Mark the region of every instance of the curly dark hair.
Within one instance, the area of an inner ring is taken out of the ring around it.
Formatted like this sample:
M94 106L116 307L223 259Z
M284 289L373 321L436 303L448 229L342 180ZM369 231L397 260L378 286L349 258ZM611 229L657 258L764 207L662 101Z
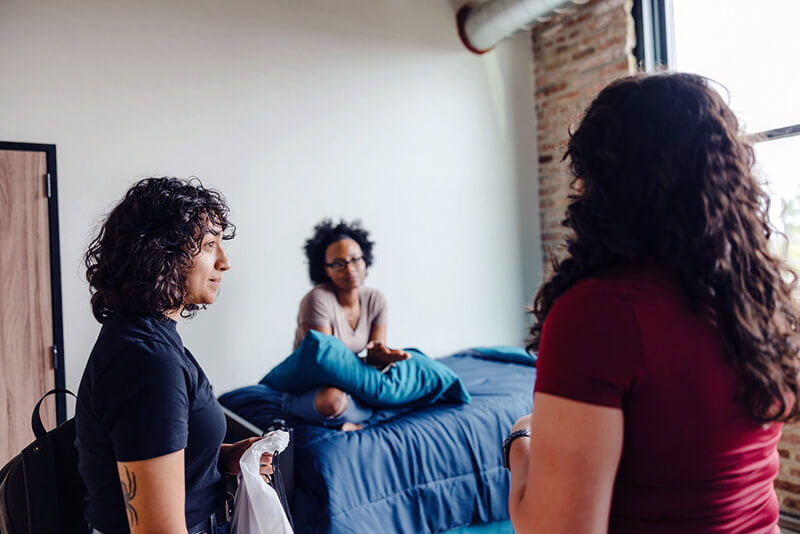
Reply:
M220 227L223 232L223 239L228 240L235 236L235 226L228 221L229 209L222 195L217 191L204 188L197 178L186 180L164 177L144 179L134 184L106 218L97 236L91 243L84 257L90 289L93 314L100 323L106 323L117 311L144 315L156 315L183 307L182 316L192 317L200 307L195 304L185 304L187 293L186 276L193 264L193 256L199 252L203 236L210 227Z
M791 298L798 279L786 263L769 252L768 243L772 231L768 219L769 198L751 173L755 160L751 146L740 136L737 118L705 77L680 73L660 73L622 78L605 87L589 106L579 127L571 135L565 155L573 175L572 194L562 226L571 229L566 257L553 263L553 273L537 293L532 310L536 320L530 331L529 351L539 347L544 322L555 300L578 281L601 271L628 264L658 262L679 282L695 308L721 330L728 359L738 379L738 397L753 419L762 422L795 420L800 414L798 312Z
M305 242L304 249L308 261L310 281L315 284L323 284L332 282L325 272L325 252L330 245L342 239L352 239L359 245L362 250L365 263L368 269L373 263L373 251L374 242L369 240L369 234L361 225L361 221L355 220L351 223L341 220L336 226L331 219L325 218L315 226L313 235Z

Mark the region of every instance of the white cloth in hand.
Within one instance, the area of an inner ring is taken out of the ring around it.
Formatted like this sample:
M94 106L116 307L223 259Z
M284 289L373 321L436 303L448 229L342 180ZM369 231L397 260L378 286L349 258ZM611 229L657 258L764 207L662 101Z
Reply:
M263 453L273 454L282 452L289 443L289 435L286 431L276 430L268 433L265 437L251 445L240 458L241 471L238 477L238 486L235 497L232 524L232 534L292 534L293 532L277 494L260 474L260 461Z

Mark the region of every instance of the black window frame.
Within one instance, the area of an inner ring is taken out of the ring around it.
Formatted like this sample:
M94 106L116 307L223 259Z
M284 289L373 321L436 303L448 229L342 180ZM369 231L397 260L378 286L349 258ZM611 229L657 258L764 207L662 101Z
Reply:
M641 70L648 72L661 68L671 68L670 60L674 58L672 16L672 0L634 0L632 10L634 22L636 42L633 52Z

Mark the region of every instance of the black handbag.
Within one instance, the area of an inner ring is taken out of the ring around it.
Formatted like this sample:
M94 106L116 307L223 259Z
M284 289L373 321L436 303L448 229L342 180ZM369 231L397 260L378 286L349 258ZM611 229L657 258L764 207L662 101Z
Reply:
M47 396L57 393L75 394L65 389L53 389L45 394L35 406L32 416L32 427L36 440L8 462L0 471L0 532L12 534L33 533L39 534L58 533L76 533L85 534L88 530L88 525L83 516L86 488L78 471L78 455L74 445L76 434L74 417L48 432L44 430L39 411L42 402Z

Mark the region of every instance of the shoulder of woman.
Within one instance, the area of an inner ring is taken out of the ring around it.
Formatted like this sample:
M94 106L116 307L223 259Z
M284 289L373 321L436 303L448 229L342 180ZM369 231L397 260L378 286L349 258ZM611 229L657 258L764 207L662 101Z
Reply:
M622 304L631 305L643 301L650 301L654 299L659 299L680 297L682 293L679 284L662 269L656 266L631 266L613 270L587 278L578 281L557 298L553 305L554 308L562 308L566 306L583 306L597 304Z
M380 291L374 288L364 287L363 290L364 299L369 307L379 310L383 308L387 307L387 300L384 294Z
M573 310L577 313L582 314L590 309L608 304L610 302L622 302L626 300L621 290L614 284L602 279L591 278L578 281L570 287L554 301L551 311L556 312L564 313L565 310Z
M171 345L160 340L138 340L138 342L121 343L116 354L109 363L125 369L132 374L138 374L142 376L159 375L170 375L174 374L191 375L191 368L185 356L178 351Z
M369 299L373 299L383 301L387 300L385 296L380 290L374 288L368 287L362 287L362 291L365 296Z
M335 294L333 290L329 284L320 284L315 286L303 297L303 301L328 301L336 298Z
M133 360L151 360L174 359L176 355L180 357L180 352L174 342L162 333L156 330L136 326L124 325L121 329L118 324L108 323L103 327L95 345L95 352L100 352L114 361Z
M617 289L616 280L611 280L604 278L593 278L580 279L567 289L561 296L580 299L600 295L611 295L615 293Z
M321 284L314 287L305 295L301 301L299 308L300 316L308 320L307 314L312 313L331 313L336 302L336 296L332 289L326 284Z
M608 346L613 344L610 339L616 339L621 335L639 338L639 330L635 307L630 295L616 283L610 283L601 279L586 279L576 283L556 299L547 315L543 327L542 342L544 346L546 336L548 348L554 340L558 340L558 346L571 343L570 339L575 337L575 332L581 332L580 338L588 342L602 343ZM541 353L546 351L540 347Z
M193 373L188 362L170 345L154 340L149 340L142 342L122 342L116 345L113 351L106 351L101 361L93 362L93 395L98 406L104 406L103 410L110 410L131 399L140 399L142 395L151 396L156 392L164 397L176 394L180 395L181 391L188 393L196 382L196 372Z

